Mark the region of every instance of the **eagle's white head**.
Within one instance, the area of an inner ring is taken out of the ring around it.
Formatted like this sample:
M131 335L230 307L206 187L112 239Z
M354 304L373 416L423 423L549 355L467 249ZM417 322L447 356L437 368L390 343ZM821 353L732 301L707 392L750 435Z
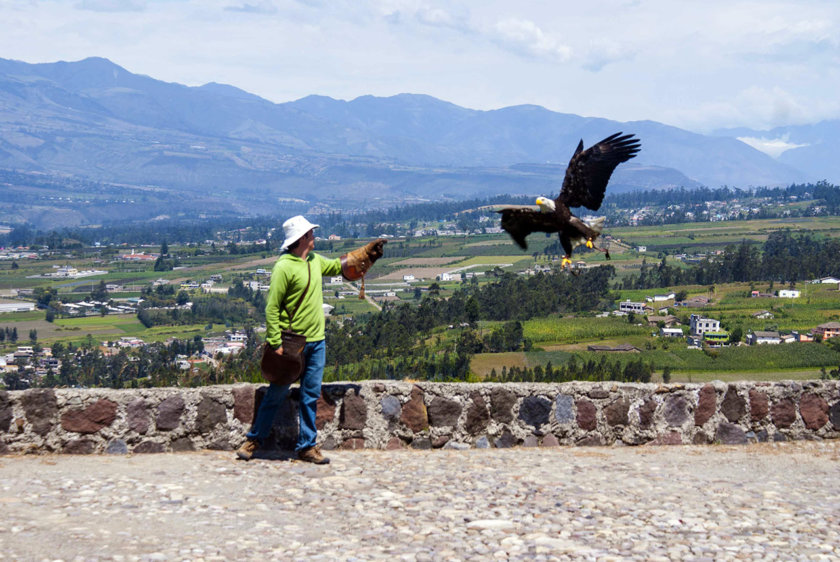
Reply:
M555 204L553 200L546 197L541 196L536 199L536 203L539 207L541 212L554 212L556 209Z

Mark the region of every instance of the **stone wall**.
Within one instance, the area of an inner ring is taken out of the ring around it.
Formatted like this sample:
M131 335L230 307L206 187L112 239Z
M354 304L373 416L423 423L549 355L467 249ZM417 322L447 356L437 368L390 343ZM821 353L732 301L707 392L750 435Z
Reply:
M324 385L318 408L319 440L324 448L450 448L579 445L656 445L722 443L727 444L804 439L832 439L840 437L840 381L710 383L705 385L588 383L538 384L464 384L367 381ZM91 389L37 389L0 393L0 453L153 453L208 449L231 450L240 446L266 386L247 385L129 390ZM297 388L292 388L291 399L278 414L269 447L291 449L297 430Z

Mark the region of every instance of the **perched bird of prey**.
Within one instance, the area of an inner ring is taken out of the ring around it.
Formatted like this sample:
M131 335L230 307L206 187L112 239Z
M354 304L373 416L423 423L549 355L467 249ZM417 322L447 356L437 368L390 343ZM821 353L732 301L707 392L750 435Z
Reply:
M631 134L625 135L620 132L607 137L584 151L582 139L567 167L562 188L558 197L553 200L546 197L537 197L536 202L538 209L527 207L509 207L496 210L502 214L501 225L522 249L527 249L526 237L533 232L559 233L560 241L565 253L561 266L571 265L571 256L574 248L583 243L592 249L594 240L600 235L604 222L604 216L587 223L571 213L570 207L585 207L594 211L600 208L610 176L618 165L636 156L641 146L640 141ZM606 249L595 248L604 252L609 260L609 253Z

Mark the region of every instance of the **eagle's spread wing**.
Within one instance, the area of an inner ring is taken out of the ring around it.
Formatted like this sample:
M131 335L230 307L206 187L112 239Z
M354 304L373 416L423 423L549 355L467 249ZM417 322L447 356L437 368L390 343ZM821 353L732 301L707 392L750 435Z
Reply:
M598 210L602 202L609 179L615 168L621 163L633 158L640 151L640 141L631 134L624 135L620 132L608 137L587 149L583 150L583 141L580 142L567 168L561 192L556 201L561 202L568 207L586 207L592 210Z
M526 208L505 208L507 209L496 210L502 215L501 222L501 226L513 239L522 249L527 249L526 237L533 232L545 232L550 233L559 232L561 225L554 213L546 213Z

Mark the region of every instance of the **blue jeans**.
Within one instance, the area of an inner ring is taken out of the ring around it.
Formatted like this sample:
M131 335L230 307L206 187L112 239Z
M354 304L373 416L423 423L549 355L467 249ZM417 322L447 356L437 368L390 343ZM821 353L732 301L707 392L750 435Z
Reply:
M300 451L315 445L317 437L316 420L316 405L321 392L322 381L325 362L325 340L313 342L307 342L304 348L305 368L300 380L300 394L299 415L300 425L296 451ZM290 385L282 385L271 383L259 407L255 423L245 436L262 444L270 434L278 408L288 397Z

